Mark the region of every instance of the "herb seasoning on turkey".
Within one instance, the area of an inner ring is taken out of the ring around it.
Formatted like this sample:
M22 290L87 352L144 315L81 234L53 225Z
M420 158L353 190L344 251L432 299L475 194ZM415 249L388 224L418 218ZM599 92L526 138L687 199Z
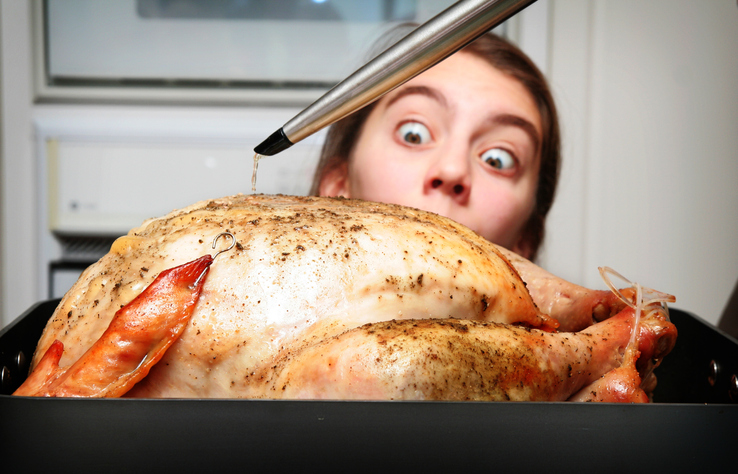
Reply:
M107 255L87 269L61 302L42 335L33 362L34 371L21 395L100 396L84 384L99 386L104 379L118 388L112 394L140 397L509 400L595 400L594 390L610 378L609 387L627 380L635 395L620 401L643 401L644 389L653 385L652 368L673 347L676 332L661 304L633 305L633 291L613 292L589 290L561 280L449 220L430 213L399 206L343 199L239 195L203 202L146 222L115 242ZM179 299L196 302L180 334L166 333L170 340L143 372L118 384L119 375L107 361L135 357L102 343L112 337L108 326L117 328L116 339L137 341L138 358L151 361L152 347L161 347L162 332L148 329L161 313L178 311L176 301L163 308L157 275L201 258L214 238L224 232L232 233L238 245L210 262L196 294ZM75 367L101 367L92 375ZM157 311L146 314L147 304Z

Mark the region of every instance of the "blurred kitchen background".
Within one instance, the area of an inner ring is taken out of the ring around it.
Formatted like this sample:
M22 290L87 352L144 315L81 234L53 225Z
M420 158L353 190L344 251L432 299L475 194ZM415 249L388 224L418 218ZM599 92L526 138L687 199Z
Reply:
M113 239L146 219L207 198L251 191L252 148L366 60L367 47L393 24L407 20L423 22L452 3L447 0L115 0L0 0L0 328L38 301L62 295L86 266L107 251ZM549 78L561 114L564 160L558 195L548 223L548 234L539 263L551 272L585 286L604 288L596 267L608 265L635 282L677 295L677 306L717 325L738 280L738 10L736 0L540 0L497 30L527 51ZM260 161L257 192L306 194L322 139L322 132L281 154Z

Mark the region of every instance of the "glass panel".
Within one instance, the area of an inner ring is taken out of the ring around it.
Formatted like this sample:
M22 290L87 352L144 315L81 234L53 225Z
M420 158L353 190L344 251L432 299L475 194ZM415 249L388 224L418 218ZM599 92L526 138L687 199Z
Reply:
M230 19L253 20L278 20L282 21L301 20L319 21L380 22L411 21L416 18L417 0L268 0L212 0L208 1L190 0L137 0L137 11L140 18L177 19Z
M226 88L328 88L352 72L366 61L368 48L393 25L404 20L424 22L452 4L452 0L119 0L113 2L92 0L45 0L47 84L51 86L84 85L116 87L135 86Z

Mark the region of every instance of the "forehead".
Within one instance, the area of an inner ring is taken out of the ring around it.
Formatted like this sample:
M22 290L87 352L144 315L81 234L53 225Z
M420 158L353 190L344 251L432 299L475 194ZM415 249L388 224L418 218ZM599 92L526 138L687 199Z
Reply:
M406 95L406 89L421 86L430 87L444 97L447 106L452 107L463 104L486 110L489 114L502 113L511 113L521 116L535 125L536 129L540 132L540 114L534 98L525 86L517 79L493 66L483 58L469 52L459 52L419 75L385 96L382 101L384 107L391 104L398 95Z

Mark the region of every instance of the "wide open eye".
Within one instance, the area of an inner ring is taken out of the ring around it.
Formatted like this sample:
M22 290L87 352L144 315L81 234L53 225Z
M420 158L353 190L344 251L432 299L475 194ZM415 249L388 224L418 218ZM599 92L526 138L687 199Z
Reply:
M400 127L397 133L403 142L413 145L420 145L427 144L431 139L431 135L426 126L418 122L405 122Z
M494 168L498 170L512 170L516 165L516 160L509 152L501 148L493 148L484 152L481 157L482 161Z

